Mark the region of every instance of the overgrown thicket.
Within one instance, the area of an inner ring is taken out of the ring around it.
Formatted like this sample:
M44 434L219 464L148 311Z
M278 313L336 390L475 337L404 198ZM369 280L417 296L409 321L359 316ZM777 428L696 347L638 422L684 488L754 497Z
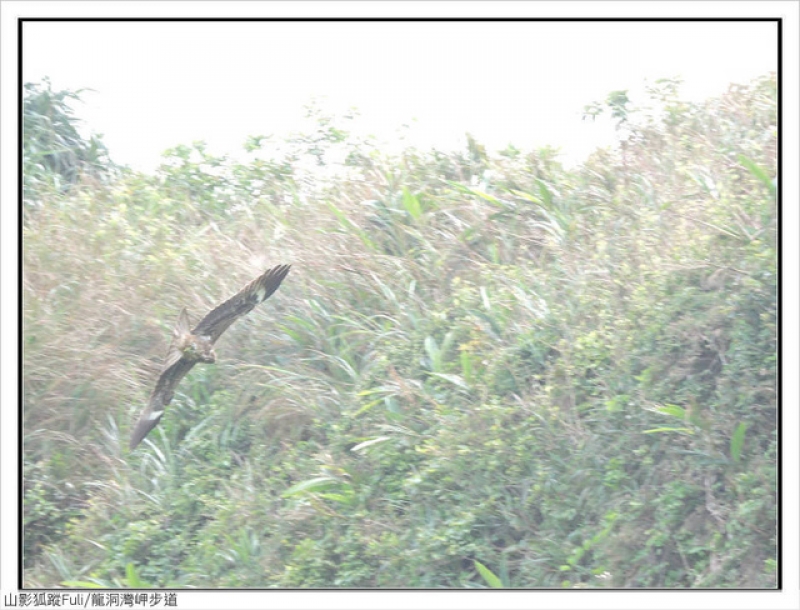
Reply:
M112 180L76 183L66 192L42 188L24 219L23 338L25 584L29 586L322 587L774 587L776 583L776 328L777 324L776 83L770 76L701 105L682 102L670 86L652 94L663 105L659 115L636 112L617 96L613 114L627 133L619 149L598 151L580 167L567 171L548 148L527 155L511 147L495 156L471 138L459 154L413 150L394 157L347 134L346 126L320 116L317 131L282 144L280 157L243 163L213 157L199 144L170 150L153 176L124 171ZM125 449L129 432L152 387L177 313L186 304L195 319L272 264L294 265L279 292L219 339L217 366L196 366L182 382L160 425L134 453ZM254 137L247 145L255 154L270 141Z
M71 186L81 182L102 182L114 175L116 168L109 158L107 149L99 136L92 135L85 139L79 132L79 123L70 104L71 101L80 101L83 91L53 91L48 78L42 84L26 83L23 104L24 128L22 161L23 173L23 209L25 213L40 206L51 197L68 192Z

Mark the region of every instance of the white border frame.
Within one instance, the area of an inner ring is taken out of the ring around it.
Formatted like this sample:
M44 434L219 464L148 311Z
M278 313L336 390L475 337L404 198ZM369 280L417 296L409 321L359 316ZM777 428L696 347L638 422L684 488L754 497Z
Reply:
M2 499L0 506L0 526L4 541L0 549L0 592L4 596L17 593L17 545L9 540L16 540L17 522L18 285L17 136L17 17L368 17L632 17L653 18L676 17L783 17L783 168L788 169L783 177L783 280L782 287L783 337L783 544L783 591L624 591L580 590L556 591L268 591L178 591L178 607L197 609L242 608L428 608L469 610L475 608L646 608L656 610L701 608L707 610L796 609L800 607L800 562L798 558L798 497L800 432L798 374L799 254L798 173L790 168L800 167L798 152L798 56L798 2L788 1L693 2L434 2L214 2L46 2L4 1L0 6L0 81L2 97L2 173L0 177L0 255L2 287L0 309L0 444Z

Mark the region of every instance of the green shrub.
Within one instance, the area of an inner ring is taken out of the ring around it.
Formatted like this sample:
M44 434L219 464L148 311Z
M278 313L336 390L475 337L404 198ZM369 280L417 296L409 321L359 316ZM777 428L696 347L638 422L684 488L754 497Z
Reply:
M495 156L470 137L464 150L448 153L408 149L394 158L349 135L346 125L313 111L319 127L289 140L283 156L238 164L209 154L202 143L174 148L153 177L122 170L113 180L63 192L30 181L28 195L41 202L24 226L24 329L25 581L26 585L250 587L776 587L777 213L773 180L776 164L776 80L769 76L700 105L680 101L675 83L663 82L652 93L666 110L657 118L614 94L606 103L629 135L618 150L598 150L580 168L564 169L551 148L527 153L511 147ZM196 318L268 266L286 262L294 266L281 291L219 339L216 367L196 366L181 384L160 425L132 455L125 448L131 424L146 402L181 306ZM325 180L307 169L316 165L333 170ZM263 138L252 138L247 148L259 153Z

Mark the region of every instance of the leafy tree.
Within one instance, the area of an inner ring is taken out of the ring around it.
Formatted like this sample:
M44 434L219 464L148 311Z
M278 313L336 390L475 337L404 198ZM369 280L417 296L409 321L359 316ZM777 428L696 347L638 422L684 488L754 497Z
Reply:
M35 208L40 202L38 191L50 189L63 193L86 176L101 179L109 173L111 165L107 149L99 136L92 135L87 139L78 132L79 121L70 105L70 101L80 101L81 90L74 92L66 90L53 91L49 79L45 78L42 84L28 83L24 84L23 113L23 201L27 208Z

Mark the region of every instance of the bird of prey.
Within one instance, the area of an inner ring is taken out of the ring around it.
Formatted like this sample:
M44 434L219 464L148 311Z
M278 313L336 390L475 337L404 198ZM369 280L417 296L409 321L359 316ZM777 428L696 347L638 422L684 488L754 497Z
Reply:
M290 265L279 265L267 271L245 286L240 292L216 307L204 317L191 332L186 307L180 313L160 376L150 397L148 406L141 415L130 440L130 450L134 449L159 422L165 408L172 399L175 388L181 380L196 363L214 363L217 358L212 346L227 328L239 318L245 315L275 292L290 270Z

